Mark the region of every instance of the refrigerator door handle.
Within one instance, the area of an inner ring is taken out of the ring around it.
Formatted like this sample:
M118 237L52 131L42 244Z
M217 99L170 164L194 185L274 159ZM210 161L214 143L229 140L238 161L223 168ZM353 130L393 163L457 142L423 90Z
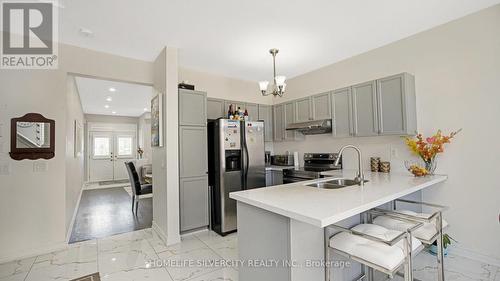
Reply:
M246 134L245 136L243 146L245 161L243 169L243 189L247 189L248 172L249 168L249 156L248 149L246 141Z

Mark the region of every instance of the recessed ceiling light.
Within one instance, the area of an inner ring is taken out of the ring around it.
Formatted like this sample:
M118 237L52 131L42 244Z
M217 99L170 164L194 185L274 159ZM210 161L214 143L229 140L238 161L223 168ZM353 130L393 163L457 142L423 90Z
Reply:
M109 109L109 105L108 105L103 106L107 109L108 107Z
M148 111L149 109L148 108L144 108L144 111Z
M109 90L111 92L116 92L116 89L112 87L110 87Z
M116 111L112 111L112 114L116 114L117 112Z
M106 99L106 101L111 102L112 101L112 97L108 96Z

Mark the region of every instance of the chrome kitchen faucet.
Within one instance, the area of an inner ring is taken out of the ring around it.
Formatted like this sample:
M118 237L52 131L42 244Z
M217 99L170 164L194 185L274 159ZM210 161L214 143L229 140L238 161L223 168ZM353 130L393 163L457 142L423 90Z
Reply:
M364 175L362 165L362 154L359 148L353 145L344 145L340 150L338 154L338 156L334 164L337 165L338 165L340 160L342 157L343 153L346 148L351 148L357 151L358 157L358 174L356 178L353 180L357 181L360 186L363 186L365 182L364 177Z

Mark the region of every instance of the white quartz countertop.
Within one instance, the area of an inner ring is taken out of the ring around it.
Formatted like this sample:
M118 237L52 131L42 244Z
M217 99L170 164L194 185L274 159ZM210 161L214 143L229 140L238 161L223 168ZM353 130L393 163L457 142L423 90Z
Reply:
M265 167L266 171L270 170L275 171L282 171L286 169L292 169L295 167L293 166L284 166L270 165L272 166L267 166Z
M446 180L448 176L442 175L436 175L424 177L415 177L408 173L392 173L388 174L365 172L365 179L369 180L363 187L357 186L351 186L339 189L324 189L306 186L306 184L321 181L326 181L333 178L354 178L357 172L353 170L326 171L321 174L331 177L320 179L248 190L230 193L230 198L259 208L320 227L325 227L363 212Z

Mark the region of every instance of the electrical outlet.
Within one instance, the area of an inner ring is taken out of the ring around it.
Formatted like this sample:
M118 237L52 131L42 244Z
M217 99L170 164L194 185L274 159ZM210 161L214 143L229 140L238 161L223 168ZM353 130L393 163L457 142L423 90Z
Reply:
M399 152L397 148L391 146L391 159L397 159L399 156Z
M11 171L10 170L10 164L7 162L0 162L0 176L5 176L10 175Z
M48 165L46 161L35 161L33 164L33 172L39 172L37 173L43 172L47 172L48 170Z

